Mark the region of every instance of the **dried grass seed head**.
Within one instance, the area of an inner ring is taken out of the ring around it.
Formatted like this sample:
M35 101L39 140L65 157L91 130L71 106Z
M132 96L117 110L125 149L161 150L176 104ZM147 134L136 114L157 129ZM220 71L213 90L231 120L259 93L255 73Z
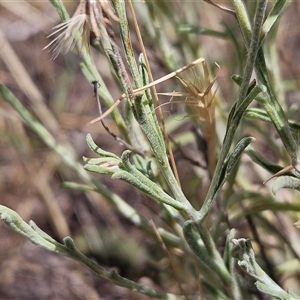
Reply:
M52 53L52 59L55 59L61 52L65 54L73 49L77 41L82 46L88 47L91 32L93 32L97 39L101 40L101 29L105 28L107 25L111 24L110 19L119 22L119 18L115 14L111 1L93 0L81 0L75 12L71 18L54 27L54 32L47 37L51 37L57 35L44 49L48 49L49 48Z

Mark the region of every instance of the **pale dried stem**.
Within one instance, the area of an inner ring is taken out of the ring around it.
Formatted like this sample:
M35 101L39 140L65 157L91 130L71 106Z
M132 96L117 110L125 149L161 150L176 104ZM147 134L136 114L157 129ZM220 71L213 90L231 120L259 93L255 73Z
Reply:
M158 230L153 220L150 220L153 230L161 246L167 257L169 261L170 266L173 272L175 278L177 282L182 295L184 295L187 300L189 300L189 298L187 295L187 294L183 288L179 278L177 274L176 269L174 265L174 262L171 255Z
M149 84L134 90L133 91L134 94L137 95L146 90L152 87L172 78L176 76L184 71L189 69L194 66L204 61L204 58L198 58L198 59L179 69L150 83ZM126 99L126 94L124 93L117 99L113 106L112 106L104 113L99 117L87 123L87 127L88 126L92 125L100 121L109 115L121 102L125 97Z
M153 95L155 102L155 104L158 109L158 114L160 122L161 122L163 135L165 139L170 159L174 174L176 178L178 184L180 185L180 181L177 169L176 164L173 153L172 148L168 134L166 129L164 120L159 101L157 94L156 88L154 85L152 88ZM154 82L150 66L148 59L146 50L145 49L142 37L137 20L134 9L132 5L132 1L128 0L129 7L132 15L134 24L139 42L140 45L143 53L150 82Z
M284 175L289 172L293 170L293 166L291 165L289 165L273 175L265 181L262 183L265 184L271 180L271 179Z
M0 56L2 56L4 62L20 88L28 98L30 102L32 108L35 113L47 128L54 133L59 133L59 127L57 122L50 110L46 106L44 97L35 84L26 70L24 66L17 55L4 35L0 29L0 41L1 49Z

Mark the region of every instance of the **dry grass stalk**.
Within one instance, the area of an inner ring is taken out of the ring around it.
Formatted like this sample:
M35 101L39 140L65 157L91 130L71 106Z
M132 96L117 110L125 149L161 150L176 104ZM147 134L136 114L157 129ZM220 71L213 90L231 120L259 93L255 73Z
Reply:
M189 69L198 64L203 62L205 60L202 58L198 58L198 59L181 68L162 77L140 88L133 90L134 94L136 95L141 93L148 89L161 83L176 76L182 72ZM113 106L112 106L104 113L99 117L88 122L87 125L88 126L92 125L102 120L110 114L121 102L125 97L126 99L126 94L122 94L115 102Z
M158 109L158 114L159 122L161 123L161 127L166 144L170 159L170 160L174 174L179 185L180 185L180 181L177 168L170 141L170 139L167 132L164 119L163 114L161 110L158 95L156 90L156 86L152 86L152 92L155 104L155 105ZM142 52L144 56L146 67L148 74L150 82L154 81L147 54L140 29L133 6L131 0L128 1L128 6L133 18L133 22L137 36Z

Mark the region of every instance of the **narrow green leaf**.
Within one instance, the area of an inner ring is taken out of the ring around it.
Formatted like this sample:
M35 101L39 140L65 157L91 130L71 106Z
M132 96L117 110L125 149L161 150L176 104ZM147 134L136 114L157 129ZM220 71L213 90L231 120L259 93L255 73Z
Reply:
M292 300L291 296L287 293L272 280L257 263L255 259L255 255L250 241L249 239L242 238L240 239L233 239L232 241L234 245L232 252L232 256L238 260L238 264L244 272L248 273L251 276L256 279L256 283L255 283L257 287L260 291L275 297L286 300Z
M272 163L264 158L263 156L258 153L250 146L245 151L245 152L255 163L259 165L266 170L272 174L274 174L282 170L284 168L279 165ZM288 172L289 176L295 176L292 172Z
M225 176L225 180L227 179L231 172L233 168L239 159L246 147L247 148L251 142L255 141L255 138L253 137L244 137L236 146L234 150L227 160L226 167Z
M261 35L261 40L260 42L262 46L263 42L267 35L269 33L273 26L280 16L282 12L283 8L286 3L286 0L276 0L276 1L272 9L268 15L263 25Z
M280 176L274 180L274 182L272 186L272 190L273 194L276 194L279 190L283 188L287 188L294 189L299 191L300 189L300 179L298 178L293 177L289 176Z
M111 158L116 160L120 160L120 158L114 154L110 152L105 151L98 146L97 146L93 140L92 136L89 134L87 134L86 140L89 147L93 152L101 157L106 157Z
M190 24L182 24L178 27L178 31L180 32L197 34L206 35L208 35L214 37L225 39L228 39L228 36L226 32L219 31L210 29L211 28L200 27L202 26L197 26Z

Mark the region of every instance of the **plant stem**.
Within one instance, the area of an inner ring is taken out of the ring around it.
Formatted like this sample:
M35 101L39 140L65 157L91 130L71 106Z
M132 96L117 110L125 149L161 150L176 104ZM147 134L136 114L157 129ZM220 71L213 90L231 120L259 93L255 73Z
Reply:
M98 81L100 86L99 91L100 96L108 107L110 107L114 104L114 100L107 88L101 76L98 71L91 55L89 46L85 45L82 45L82 37L75 33L74 39L75 38L78 53L82 60L81 66L82 66L84 74L89 82ZM123 136L126 141L129 141L128 132L125 125L123 118L118 110L114 110L112 113L112 117ZM61 19L64 21L68 20L70 18L61 0L49 0L55 8Z
M292 134L287 121L285 114L276 97L273 91L268 74L263 50L262 47L260 47L257 54L257 58L255 64L255 69L257 78L260 84L263 84L267 89L267 93L264 98L270 104L265 106L269 109L268 110L265 108L272 122L276 128L279 135L292 161L292 165L299 174L300 172L300 153L299 148ZM243 2L240 0L231 0L236 12L237 19L239 23L245 43L247 49L251 43L251 28L249 20ZM280 13L281 5L275 8L275 13ZM267 2L266 0L261 2Z
M93 178L89 173L84 170L82 166L68 150L56 141L50 133L22 104L4 85L0 83L0 94L6 102L8 102L20 115L24 119L26 123L40 138L49 148L58 155L63 162L67 166L84 181L95 186L95 190L106 198L113 206L117 208L120 213L134 224L147 232L153 233L152 227L148 220L137 213L137 211L128 204L120 197L105 186Z

